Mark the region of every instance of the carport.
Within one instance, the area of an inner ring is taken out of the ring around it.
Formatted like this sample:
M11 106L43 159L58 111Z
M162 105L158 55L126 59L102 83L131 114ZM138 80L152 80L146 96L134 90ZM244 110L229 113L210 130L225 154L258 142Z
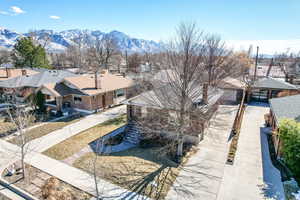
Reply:
M253 83L251 89L248 93L248 103L249 101L262 102L268 102L269 100L270 99L278 97L278 94L282 92L286 93L286 95L291 95L299 93L299 92L296 86L281 80L276 79L269 77L267 78L259 79Z

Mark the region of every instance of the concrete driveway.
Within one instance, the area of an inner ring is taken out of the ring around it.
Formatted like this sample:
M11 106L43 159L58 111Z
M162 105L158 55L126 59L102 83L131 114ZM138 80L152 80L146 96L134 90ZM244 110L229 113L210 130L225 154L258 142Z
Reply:
M216 200L220 186L222 181L228 148L229 143L228 138L230 134L234 119L237 108L237 106L220 106L217 113L211 121L210 127L206 131L204 139L199 145L199 149L197 153L190 158L188 162L181 171L175 182L171 188L166 198L169 200L181 200L185 199L189 200L193 199L202 200Z
M217 200L249 200L272 199L280 200L284 199L284 192L279 171L271 163L266 135L264 131L264 114L269 112L269 108L264 106L248 106L245 113L238 142L238 147L235 158L234 165L226 165L220 190Z

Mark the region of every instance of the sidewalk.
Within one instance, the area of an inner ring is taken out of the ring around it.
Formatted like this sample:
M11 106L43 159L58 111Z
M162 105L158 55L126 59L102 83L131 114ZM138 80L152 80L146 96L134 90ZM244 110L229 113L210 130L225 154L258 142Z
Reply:
M115 107L101 113L89 115L81 120L79 121L64 127L64 128L54 131L46 135L36 139L29 142L28 147L32 150L40 152L42 152L55 145L77 134L98 124L114 118L125 113L126 113L126 107L127 106L123 105L121 106Z
M48 157L37 152L29 152L26 156L25 161L29 164L49 174L58 178L63 181L72 185L84 191L93 195L96 195L96 191L95 187L94 177L87 173L81 170L74 167L68 165L64 163ZM129 191L111 183L104 180L98 178L98 187L101 194L102 198L111 200L116 199L127 199L138 200L148 199L148 198L133 192ZM17 146L2 140L0 140L0 148L1 158L0 163L1 171L9 164L8 160L12 161L18 159L20 155L20 148ZM5 157L5 160L2 158Z
M185 167L181 171L175 182L171 188L166 198L168 200L191 200L189 199L198 200L215 200L217 196L222 179L229 145L228 138L230 134L235 115L238 106L220 106L215 117L211 121L211 125L207 130L203 141L199 145L199 149L197 153L191 157Z
M269 153L267 139L262 127L264 126L264 114L269 111L269 107L253 106L247 106L242 124L234 165L226 165L225 172L220 191L218 196L218 200L241 200L239 199L248 200L270 199L283 200L284 198L284 192L279 171L272 165Z

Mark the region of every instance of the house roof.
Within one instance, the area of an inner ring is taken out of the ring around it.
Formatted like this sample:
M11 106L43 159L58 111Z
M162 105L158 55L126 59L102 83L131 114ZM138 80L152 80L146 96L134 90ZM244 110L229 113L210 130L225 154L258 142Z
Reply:
M285 78L285 74L283 70L280 66L275 65L273 66L272 67L269 75L270 77L279 78ZM269 65L259 65L258 64L256 73L257 77L266 77L268 69L269 69ZM254 76L255 72L255 65L252 65L249 70L249 74L252 76Z
M41 89L44 88L46 89L56 97L61 96L65 96L73 94L78 95L86 95L79 90L71 88L62 83L50 83L48 84L43 85Z
M7 73L6 69L5 68L1 68L3 69L0 69L0 81L3 81L13 78L20 76L22 76L22 70L26 70L26 74L29 75L33 75L38 73L37 71L29 69L14 69L8 68L7 70L9 70L9 77L7 77Z
M270 99L270 107L276 118L277 123L280 119L284 118L288 118L293 119L299 122L300 122L300 95L292 95L294 96L289 96L278 98L276 98Z
M241 89L245 87L245 85L241 80L234 78L230 77L226 77L226 78L222 80L222 84L220 84L220 88L224 88L225 90L225 88L234 89Z
M150 107L158 109L167 109L178 110L180 106L180 101L178 93L171 88L171 86L166 85L164 87L145 92L141 94L130 99L126 100L122 102L123 104L140 106L145 107ZM217 88L209 87L208 92L208 104L203 104L203 99L202 86L191 91L192 97L189 98L189 102L186 106L191 106L196 105L198 109L203 109L205 110L216 103L220 98L223 94L223 90Z
M131 86L134 84L133 80L124 77L119 75L114 75L106 72L100 75L98 75L98 81L100 85L100 88L98 89L95 88L95 80L94 75L77 76L64 78L66 79L63 79L68 82L74 86L82 92L88 95L94 95L110 91L113 91L119 89L127 88Z
M30 75L20 76L3 81L0 82L0 87L5 88L10 88L29 87L34 87L36 88L40 87L45 84L52 83L56 83L62 81L65 77L79 76L75 74L67 71L61 70L47 70L33 75Z
M269 77L267 78L260 79L256 81L255 81L253 85L252 86L253 88L270 89L280 89L293 90L297 90L297 88L296 86L291 84L284 81L279 80Z

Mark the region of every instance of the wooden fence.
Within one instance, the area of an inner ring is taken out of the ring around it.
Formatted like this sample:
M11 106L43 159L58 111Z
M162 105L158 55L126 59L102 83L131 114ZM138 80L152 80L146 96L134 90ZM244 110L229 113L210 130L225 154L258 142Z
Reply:
M234 161L234 158L236 153L240 131L244 113L245 112L246 104L245 106L246 93L246 89L244 89L243 92L243 96L237 112L235 118L232 129L230 137L231 139L231 143L230 145L226 163L232 165Z

